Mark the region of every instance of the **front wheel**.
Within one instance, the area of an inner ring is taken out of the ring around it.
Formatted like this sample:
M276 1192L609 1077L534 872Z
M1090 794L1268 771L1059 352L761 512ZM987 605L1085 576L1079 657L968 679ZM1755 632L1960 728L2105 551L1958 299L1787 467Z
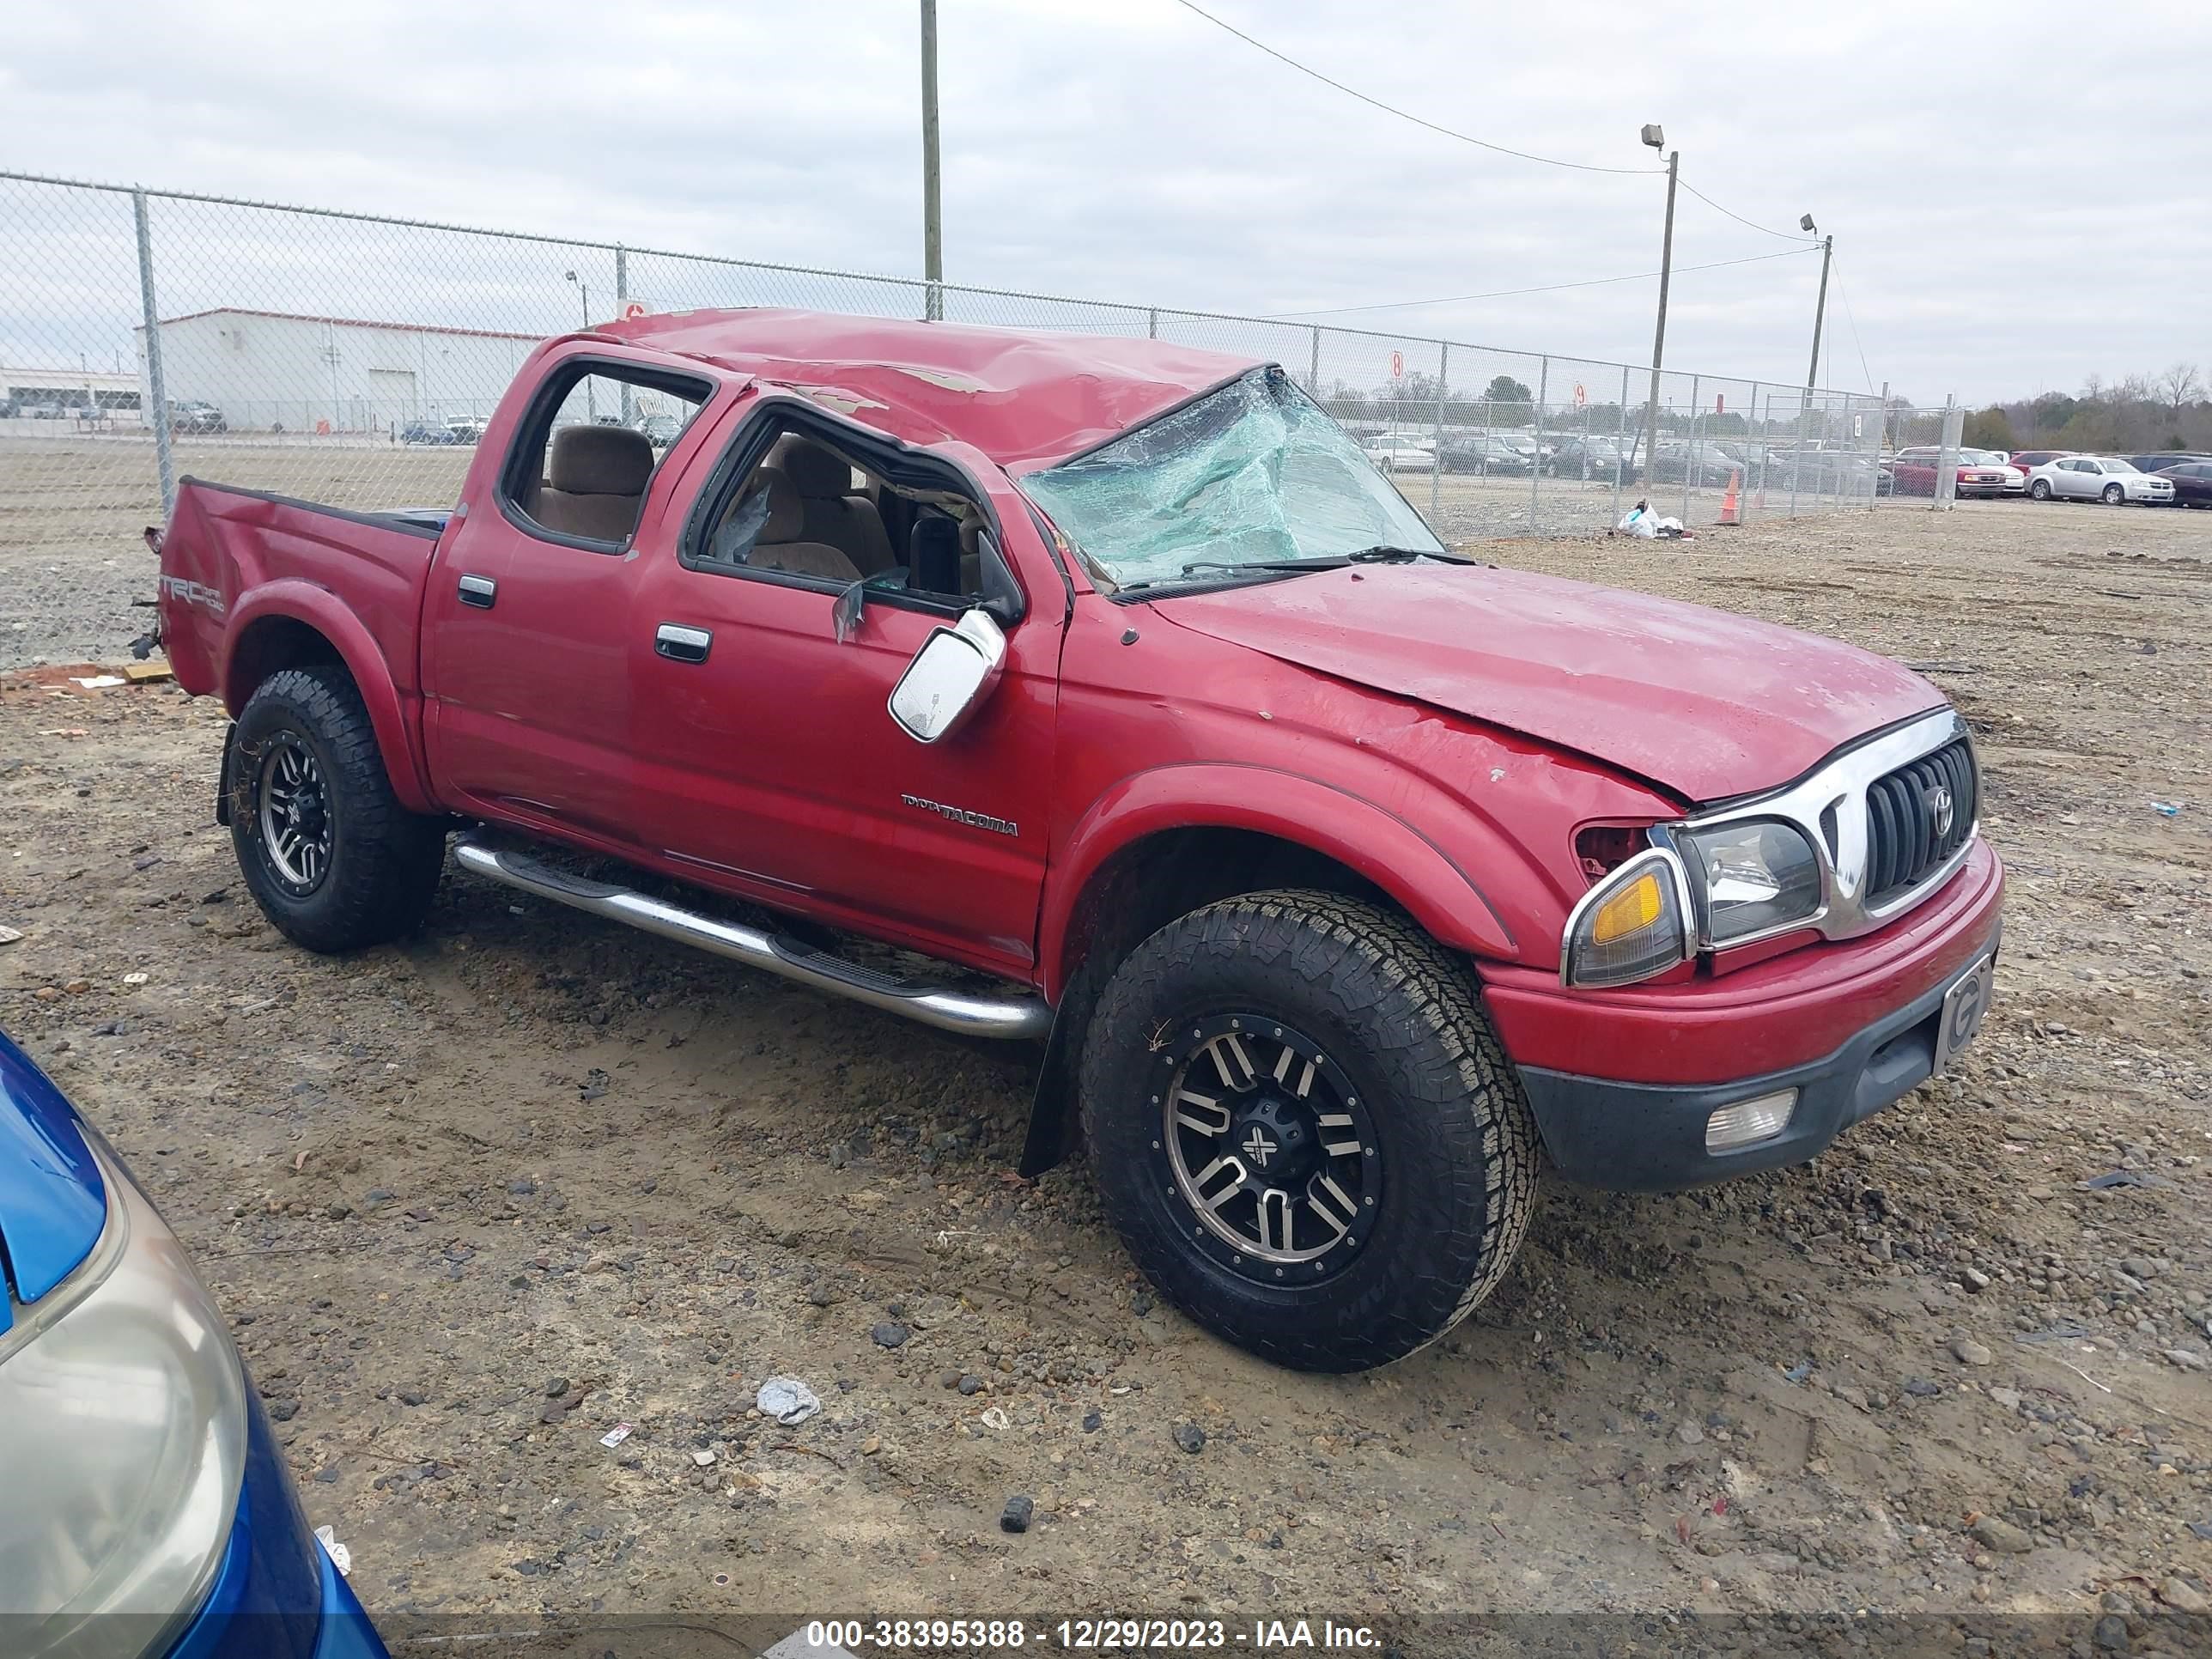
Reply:
M2106 485L2102 492L2102 498L2106 504L2115 506L2122 504L2124 495L2124 487L2117 483Z
M1301 1370L1349 1372L1398 1360L1446 1333L1492 1291L1515 1257L1529 1221L1538 1164L1536 1133L1522 1090L1480 1011L1467 970L1406 919L1373 905L1316 891L1286 890L1228 898L1172 921L1132 951L1104 988L1086 1034L1080 1075L1080 1109L1106 1210L1138 1264L1170 1299L1209 1330L1267 1358Z
M337 665L317 665L279 671L259 685L239 716L228 769L228 807L236 855L246 884L271 924L295 943L319 952L343 952L400 938L418 927L435 892L445 854L443 823L405 810L392 790L367 710L351 678Z

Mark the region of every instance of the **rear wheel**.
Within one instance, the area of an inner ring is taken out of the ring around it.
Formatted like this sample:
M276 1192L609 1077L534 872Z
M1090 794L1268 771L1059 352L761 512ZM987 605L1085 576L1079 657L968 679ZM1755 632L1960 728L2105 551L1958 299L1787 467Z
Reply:
M2124 489L2119 483L2112 483L2105 486L2102 491L2102 498L2106 504L2116 506L2122 504L2124 495Z
M1135 1260L1167 1297L1203 1326L1262 1357L1302 1370L1344 1372L1389 1363L1446 1333L1492 1290L1517 1252L1533 1206L1538 1144L1524 1094L1475 1002L1468 972L1405 919L1377 907L1315 891L1278 891L1229 898L1172 921L1131 951L1106 985L1086 1032L1080 1079L1081 1111L1106 1209Z
M318 665L280 671L258 687L239 717L228 770L228 811L236 855L246 883L270 922L294 942L322 953L344 951L389 941L419 927L436 889L445 854L443 822L408 811L396 799L360 692L342 666Z
M2030 486L2030 494L2033 499L2040 501L2049 501L2052 493L2050 483L2044 479L2035 479Z

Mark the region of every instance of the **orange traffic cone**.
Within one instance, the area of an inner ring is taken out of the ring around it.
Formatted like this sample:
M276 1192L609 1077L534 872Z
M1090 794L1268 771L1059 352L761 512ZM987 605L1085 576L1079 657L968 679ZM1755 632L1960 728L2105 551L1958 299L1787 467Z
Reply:
M1735 526L1741 523L1739 514L1739 488L1741 473L1739 470L1732 470L1729 481L1720 512L1718 524L1724 526Z

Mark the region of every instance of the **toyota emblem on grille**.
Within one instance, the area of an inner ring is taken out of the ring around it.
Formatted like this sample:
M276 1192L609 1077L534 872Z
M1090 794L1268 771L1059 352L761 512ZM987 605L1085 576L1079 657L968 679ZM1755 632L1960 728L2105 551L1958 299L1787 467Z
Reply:
M1931 815L1935 833L1940 837L1948 834L1954 822L1955 807L1952 792L1946 787L1936 786L1924 792L1923 799Z

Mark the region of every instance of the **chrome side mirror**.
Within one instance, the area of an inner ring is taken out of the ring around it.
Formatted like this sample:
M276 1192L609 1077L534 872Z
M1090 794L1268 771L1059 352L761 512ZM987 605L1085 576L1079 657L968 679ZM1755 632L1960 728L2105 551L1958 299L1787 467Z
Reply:
M952 733L985 698L998 677L1004 660L1006 639L998 623L979 606L964 611L955 624L934 629L892 690L887 705L892 720L909 736L924 744L934 743Z

